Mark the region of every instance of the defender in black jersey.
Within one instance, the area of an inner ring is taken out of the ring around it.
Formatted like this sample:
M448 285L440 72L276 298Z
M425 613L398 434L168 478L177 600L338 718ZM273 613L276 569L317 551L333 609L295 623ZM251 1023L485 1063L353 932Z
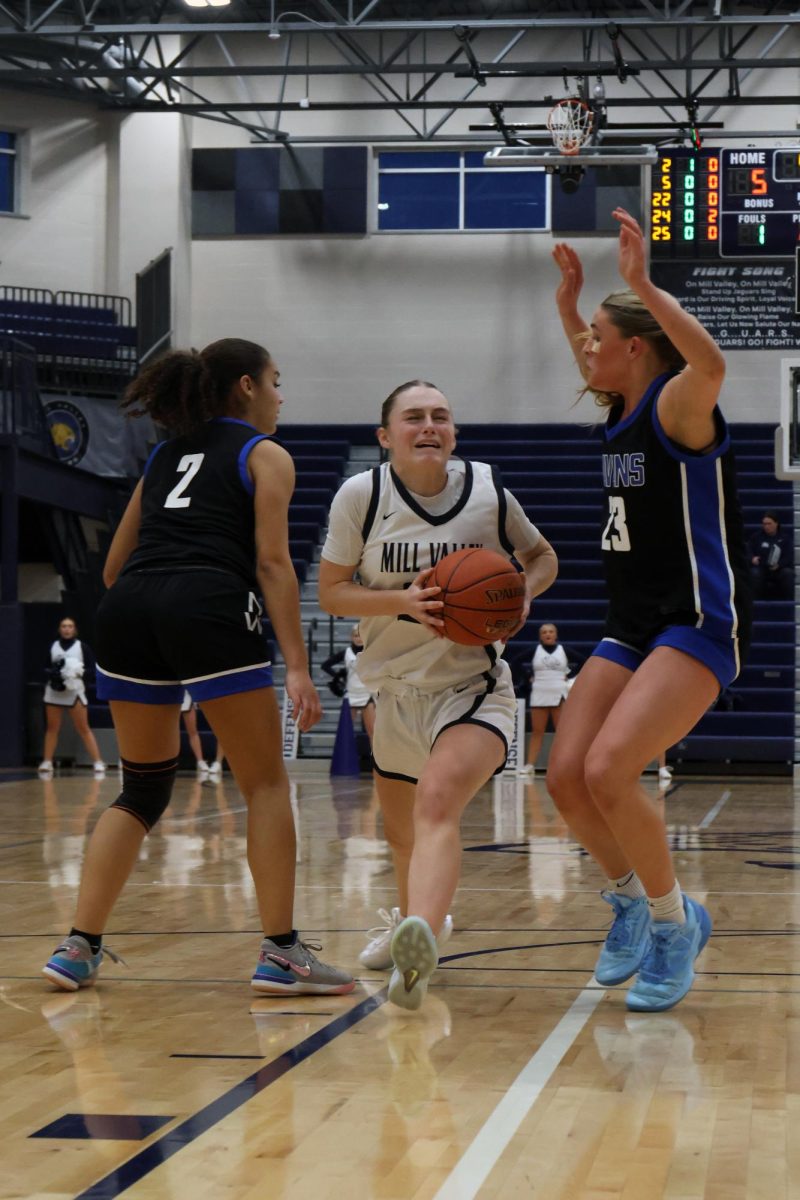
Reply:
M45 965L44 974L62 988L73 990L94 982L103 957L102 933L116 899L136 861L142 840L168 806L177 765L180 710L185 688L199 702L225 752L248 809L248 855L265 935L251 986L260 993L347 993L355 986L350 976L319 961L293 928L295 836L281 742L281 725L262 628L263 596L286 663L286 689L301 731L321 718L320 702L309 676L299 612L299 594L288 545L288 508L294 486L294 468L288 453L272 440L281 403L278 368L263 347L237 339L224 339L197 353L171 352L143 372L128 390L125 403L134 416L145 411L174 435L154 449L114 537L103 574L109 590L98 608L96 631L98 695L110 702L123 768L123 792L98 821L87 848L74 927Z
M702 905L683 895L674 874L662 816L638 782L643 768L689 732L723 688L737 676L749 638L750 596L742 526L727 428L716 404L725 374L724 358L709 333L670 296L654 286L647 272L644 235L635 220L620 208L613 214L620 224L619 271L630 290L607 296L588 325L577 311L584 273L573 249L559 244L553 254L562 275L556 299L562 323L588 389L608 411L601 464L608 508L600 535L609 594L606 634L572 687L555 737L548 772L548 787L575 835L603 869L609 881L604 895L616 917L594 973L599 983L612 985L637 975L626 1002L633 1011L662 1011L679 1002L693 984L694 961L709 937L712 922Z

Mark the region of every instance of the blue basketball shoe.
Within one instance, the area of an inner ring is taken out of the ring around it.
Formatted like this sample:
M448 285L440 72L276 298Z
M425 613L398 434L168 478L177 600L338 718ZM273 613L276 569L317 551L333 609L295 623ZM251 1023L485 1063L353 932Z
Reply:
M86 939L77 935L72 935L65 938L56 948L42 971L43 975L55 983L64 990L75 991L82 987L91 986L95 981L104 956L108 956L116 963L125 963L122 958L103 945L95 955Z
M646 897L634 899L604 891L601 897L614 908L615 917L594 972L596 981L604 986L614 986L627 980L638 971L650 947L651 918Z
M684 895L683 900L687 923L653 922L651 947L643 963L636 981L627 993L626 1002L628 1010L638 1012L660 1012L672 1008L688 993L694 980L694 962L708 941L712 928L710 916L701 904Z
M438 963L438 945L430 926L422 917L409 916L400 923L392 936L391 951L394 967L389 983L387 993L389 1001L405 1009L414 1010L419 1008L426 993L429 980Z

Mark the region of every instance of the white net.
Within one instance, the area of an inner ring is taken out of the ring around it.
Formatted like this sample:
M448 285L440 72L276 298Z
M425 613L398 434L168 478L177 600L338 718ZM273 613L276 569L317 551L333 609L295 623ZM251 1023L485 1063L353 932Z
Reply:
M555 146L562 154L569 155L577 154L580 149L586 142L591 134L593 123L593 113L587 104L577 97L562 99L553 107L548 115L547 124Z

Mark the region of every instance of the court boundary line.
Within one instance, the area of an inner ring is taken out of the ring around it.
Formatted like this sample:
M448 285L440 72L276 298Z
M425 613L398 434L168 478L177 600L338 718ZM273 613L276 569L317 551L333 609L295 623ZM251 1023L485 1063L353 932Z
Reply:
M371 996L233 1086L189 1117L185 1118L122 1164L78 1194L74 1200L113 1200L235 1111L259 1093L375 1011L386 1001L386 988Z
M517 1076L434 1196L433 1200L473 1200L490 1174L569 1049L574 1043L606 993L605 989L596 984L593 977Z
M705 815L699 823L696 829L701 830L708 828L717 817L732 795L732 789L729 788L724 790L721 796L708 812Z

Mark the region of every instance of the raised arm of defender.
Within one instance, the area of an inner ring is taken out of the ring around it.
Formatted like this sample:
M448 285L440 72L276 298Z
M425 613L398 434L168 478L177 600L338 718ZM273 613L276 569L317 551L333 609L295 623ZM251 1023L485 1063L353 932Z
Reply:
M644 234L636 220L623 209L616 209L613 214L620 224L619 255L619 272L627 284L639 297L673 344L686 360L687 366L665 386L658 400L659 419L667 435L680 444L691 449L704 449L714 440L715 430L711 415L717 403L725 374L725 360L716 342L695 317L684 310L675 298L653 284L650 278L646 259Z
M589 327L578 311L578 303L584 280L581 261L573 248L564 243L557 243L551 255L562 273L556 293L556 303L566 337L582 376L586 378L586 367L583 350L584 342L581 335L589 335Z

